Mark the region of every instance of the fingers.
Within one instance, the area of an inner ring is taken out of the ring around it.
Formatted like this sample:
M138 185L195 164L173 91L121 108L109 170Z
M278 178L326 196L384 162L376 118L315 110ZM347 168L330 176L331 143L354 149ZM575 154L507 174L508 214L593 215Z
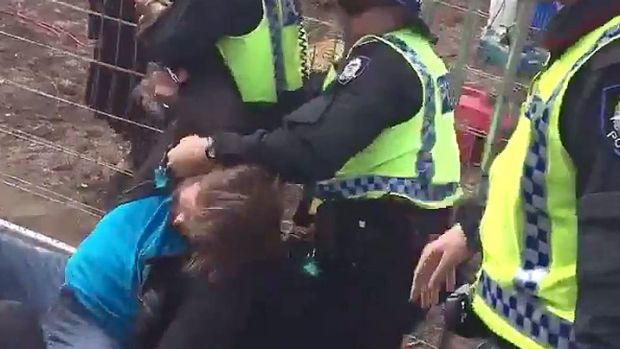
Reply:
M446 276L445 284L446 286L445 291L448 292L452 292L455 290L456 284L456 268L452 268L448 273Z
M426 289L433 271L435 269L440 258L437 250L436 252L435 244L431 243L424 248L413 275L412 286L410 293L410 301L416 302L422 293Z
M427 309L439 303L439 289L433 289L425 288L422 292L421 298L419 306L423 309Z
M429 282L428 287L433 289L437 289L441 288L441 281L449 280L452 284L452 276L447 274L455 273L455 268L456 266L452 259L449 255L444 253L439 263L432 274ZM446 285L446 288L451 287L455 287L452 285Z
M430 299L431 301L428 305L427 303L428 308L429 308L439 303L439 289L431 289L428 291L432 294L430 294Z
M420 303L420 307L424 309L428 309L429 308L429 304L431 301L431 294L429 290L425 288L421 293Z

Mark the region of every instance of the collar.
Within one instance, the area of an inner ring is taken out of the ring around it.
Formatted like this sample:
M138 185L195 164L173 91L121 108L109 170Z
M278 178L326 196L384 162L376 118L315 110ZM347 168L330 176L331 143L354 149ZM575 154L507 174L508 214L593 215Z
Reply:
M547 27L544 35L542 44L551 54L552 61L557 58L568 48L577 42L580 38L599 27L603 25L615 17L620 15L620 1L616 0L581 0L574 4L565 6L552 20Z

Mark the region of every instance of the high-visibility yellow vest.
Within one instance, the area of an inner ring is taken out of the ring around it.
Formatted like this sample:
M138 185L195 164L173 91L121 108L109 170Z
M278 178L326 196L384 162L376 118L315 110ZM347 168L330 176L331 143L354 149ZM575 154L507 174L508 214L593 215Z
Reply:
M450 207L461 196L459 152L454 125L454 107L449 97L446 66L439 56L435 53L430 42L420 34L408 29L404 29L381 36L366 36L359 40L352 48L374 42L380 42L397 51L416 73L422 83L424 98L422 108L404 122L385 130L366 148L354 156L336 173L335 178L317 183L316 196L321 200L340 199L372 199L387 195L398 196L409 200L418 206L431 209ZM335 73L327 76L333 80Z
M276 103L280 92L293 91L300 89L303 85L306 39L303 30L301 18L295 7L294 0L262 0L263 8L263 18L255 29L246 35L235 37L227 37L218 41L217 46L235 81L243 101L250 103Z
M474 311L493 332L520 348L571 348L574 343L573 326L577 293L576 269L577 249L577 230L575 176L575 168L560 139L559 120L564 95L573 76L596 52L611 42L620 39L620 16L585 36L571 47L557 60L535 78L517 126L506 147L493 163L490 173L490 185L488 201L480 229L483 254L483 261L473 302Z

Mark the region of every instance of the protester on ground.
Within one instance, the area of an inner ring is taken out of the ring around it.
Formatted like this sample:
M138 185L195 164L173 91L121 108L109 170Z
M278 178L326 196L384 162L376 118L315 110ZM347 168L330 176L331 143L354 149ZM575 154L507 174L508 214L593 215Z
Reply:
M182 225L188 228L181 232L189 237L191 256L181 256L181 265L171 269L170 257L160 257L152 260L150 275L144 286L144 310L139 321L141 348L174 349L209 348L261 348L280 349L299 348L304 336L314 333L312 324L304 322L306 312L312 304L312 277L304 273L300 265L292 262L288 256L288 244L281 239L280 220L284 210L283 184L273 175L257 166L238 165L231 168L216 169L200 179L200 189L196 197L198 210L187 210L191 215L178 218L188 221Z
M288 91L294 92L302 85L301 48L298 42L299 16L290 2L260 1L218 2L219 8L211 7L215 2L182 0L167 8L153 25L140 33L148 57L174 70L182 67L190 73L170 111L174 120L176 115L183 115L182 126L171 125L164 134L143 167L136 175L136 186L125 195L121 204L115 207L101 220L93 233L80 245L79 250L69 261L66 271L66 284L62 291L60 300L46 317L45 328L48 333L57 333L57 338L52 337L54 348L80 348L80 341L88 338L90 348L114 347L128 342L138 305L138 291L149 273L144 265L145 259L179 253L188 247L167 219L170 214L171 192L177 183L168 180L165 171L156 171L167 146L180 132L179 127L214 130L219 128L244 130L256 120L245 120L241 125L231 120L238 121L248 103L256 103L258 109L264 104L272 106ZM216 119L198 121L188 114L193 110L211 110L220 112L219 124L215 125ZM273 43L270 33L273 29L279 34L279 41L275 35ZM258 61L262 69L255 69ZM271 51L264 47L275 47ZM287 19L280 23L279 18Z

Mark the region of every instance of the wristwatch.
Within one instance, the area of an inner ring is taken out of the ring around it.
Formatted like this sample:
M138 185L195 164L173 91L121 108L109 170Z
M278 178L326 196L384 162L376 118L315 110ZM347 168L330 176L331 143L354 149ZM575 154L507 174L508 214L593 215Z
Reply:
M208 137L204 138L205 143L204 147L207 158L211 159L215 159L215 155L214 140L212 137Z

